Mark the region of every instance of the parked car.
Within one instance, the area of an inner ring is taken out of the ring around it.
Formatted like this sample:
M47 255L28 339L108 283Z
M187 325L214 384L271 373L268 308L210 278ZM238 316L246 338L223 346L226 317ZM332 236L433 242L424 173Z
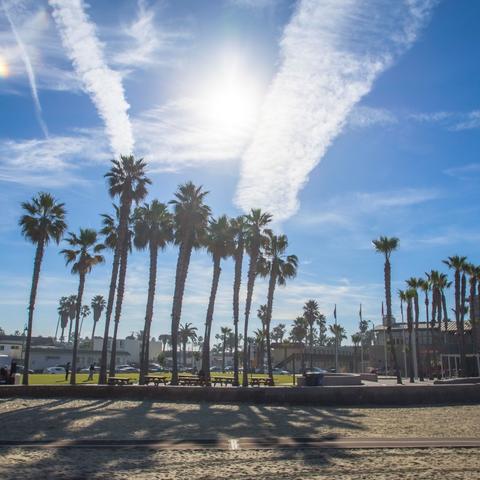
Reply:
M316 373L328 373L327 370L323 369L319 367L313 367L311 368L307 368L307 372Z
M138 373L139 371L139 369L135 367L129 366L124 366L120 368L115 369L117 373Z
M56 366L52 367L49 367L45 369L44 368L44 373L51 374L65 374L66 372L65 368L60 366Z
M221 368L217 366L211 366L210 368L210 372L221 372Z
M83 368L78 371L81 373L88 373L90 372L90 368L88 367L84 368ZM99 372L100 370L100 366L95 366L94 369L95 372Z
M290 372L286 370L279 368L273 368L272 372L276 375L286 375L290 374Z
M16 373L23 374L24 372L24 366L22 365L17 365L17 369ZM35 373L34 370L30 369L28 369L28 373L31 374Z

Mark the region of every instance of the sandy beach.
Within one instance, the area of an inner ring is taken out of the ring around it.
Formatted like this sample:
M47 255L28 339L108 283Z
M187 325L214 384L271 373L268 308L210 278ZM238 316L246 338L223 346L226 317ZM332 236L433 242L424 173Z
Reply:
M231 439L243 437L307 436L370 437L480 437L480 406L464 406L413 408L339 408L201 404L179 404L151 402L58 399L54 400L10 399L0 401L0 440L56 440L79 439L125 440L134 439L183 439L188 438ZM476 449L342 450L240 450L236 451L206 450L157 450L149 448L121 449L54 449L3 447L0 478L185 478L379 478L434 478L440 474L447 478L480 478L480 460Z

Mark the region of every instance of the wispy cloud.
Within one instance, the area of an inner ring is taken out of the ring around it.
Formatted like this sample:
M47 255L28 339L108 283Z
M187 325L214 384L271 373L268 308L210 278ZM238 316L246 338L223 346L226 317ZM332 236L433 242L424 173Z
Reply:
M292 19L286 28L281 43L282 63L265 100L259 123L252 142L243 157L241 175L235 201L243 210L256 206L272 212L278 220L285 220L298 210L298 193L308 179L309 173L321 159L334 139L341 131L352 108L371 88L378 75L391 65L398 56L413 43L429 15L434 2L423 0L394 3L384 0L367 3L357 0L347 2L303 0L299 4Z
M95 27L85 12L82 0L48 0L53 9L53 16L61 35L63 43L72 61L77 74L81 77L84 87L89 94L105 124L106 129L114 155L129 154L133 151L134 139L128 113L129 105L126 101L120 74L110 69L104 58L102 47L95 31Z
M94 130L77 130L70 135L52 136L46 139L6 140L0 141L0 181L28 185L41 185L47 187L62 187L73 184L83 183L81 167L87 163L107 162L110 158L107 145L101 132Z
M22 58L29 81L32 97L34 103L36 116L39 124L45 137L48 137L48 130L46 125L42 116L42 110L38 94L35 75L29 55L20 35L12 19L7 6L5 2L2 0L2 4L5 15L8 21L20 51L21 57Z
M374 126L386 126L396 124L398 123L398 118L391 112L382 108L375 108L363 105L359 105L354 107L348 117L348 126L354 128L364 128Z
M437 125L451 131L460 131L480 128L480 110L473 110L468 112L450 111L425 112L409 114L409 118L422 123Z
M443 173L452 177L455 177L462 180L478 180L478 176L480 175L480 163L469 163L469 164L453 167L444 170Z

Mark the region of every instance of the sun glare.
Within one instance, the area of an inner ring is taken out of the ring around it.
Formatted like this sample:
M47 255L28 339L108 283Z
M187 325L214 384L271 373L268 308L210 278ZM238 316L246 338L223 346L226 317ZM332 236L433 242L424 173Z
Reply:
M0 57L0 77L6 78L9 74L9 70L8 65L5 59L1 56Z
M199 107L202 111L200 116L212 126L221 130L231 129L248 130L252 128L256 119L260 102L259 88L255 81L239 68L232 65L215 72L202 86L199 93Z

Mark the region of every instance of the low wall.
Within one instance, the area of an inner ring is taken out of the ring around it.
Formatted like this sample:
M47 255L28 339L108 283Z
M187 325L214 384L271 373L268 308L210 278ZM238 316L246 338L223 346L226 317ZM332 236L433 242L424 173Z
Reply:
M84 398L191 402L240 403L337 406L372 405L392 406L411 405L457 404L480 403L480 384L475 384L463 385L363 386L315 387L251 387L247 388L166 386L159 387L149 386L47 386L43 385L33 386L0 386L0 398L24 397L37 398Z
M434 381L434 384L438 385L447 384L479 384L480 382L480 377L468 377L464 378L455 378L438 380Z

